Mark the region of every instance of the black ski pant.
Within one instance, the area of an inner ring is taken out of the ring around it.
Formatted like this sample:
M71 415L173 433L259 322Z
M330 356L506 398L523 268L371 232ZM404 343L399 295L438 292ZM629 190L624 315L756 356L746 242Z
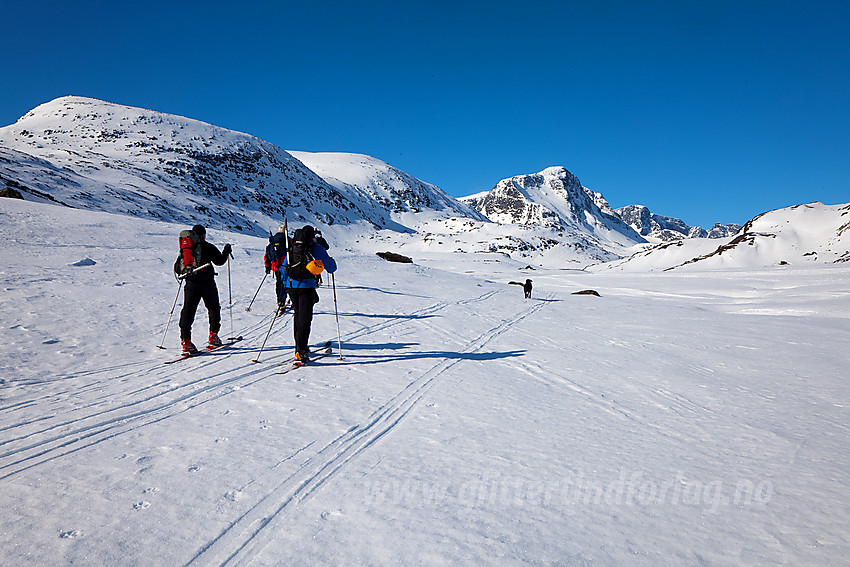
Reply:
M290 289L289 294L293 304L294 312L294 333L295 347L297 352L309 352L309 340L313 315L313 307L319 300L318 294L315 289Z
M191 340L191 330L199 303L202 299L209 313L209 324L210 332L219 333L221 320L219 296L214 278L208 278L197 281L186 281L184 288L184 303L180 315L179 326L182 340Z

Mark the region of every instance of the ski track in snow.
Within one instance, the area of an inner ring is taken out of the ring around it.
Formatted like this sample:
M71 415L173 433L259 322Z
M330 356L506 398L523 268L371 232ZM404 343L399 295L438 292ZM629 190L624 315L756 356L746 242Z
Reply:
M255 481L255 486L269 487L265 496L197 554L189 563L202 565L213 564L244 565L263 550L285 520L286 509L308 499L352 460L372 446L389 433L415 408L446 371L465 360L461 357L442 360L423 373L415 375L405 388L377 410L363 423L354 426L322 448L309 458L291 475L275 486L276 479L272 469L266 477ZM528 310L514 315L470 341L458 352L462 355L478 352L492 340L508 332L518 323L543 308L547 303L539 302ZM458 305L487 300L500 292L492 291L475 298L458 301ZM444 303L420 310L417 314L433 313L448 306ZM391 322L374 326L371 331L383 330L397 322Z
M547 369L536 363L513 360L506 362L517 370L533 378L549 385L565 387L581 395L590 403L618 419L626 419L635 423L642 429L648 429L681 445L692 447L695 441L699 440L699 436L687 435L681 430L667 427L635 411L634 406L638 405L633 398L631 405L623 404L571 378L566 374L556 369ZM680 394L671 392L663 389L645 389L638 399L642 401L648 401L658 408L676 413L685 420L715 412L709 408L698 404Z
M87 414L58 422L38 430L31 430L24 427L35 422L18 423L8 428L18 430L17 435L0 443L0 481L32 467L89 447L118 435L178 414L227 394L244 375L214 381L220 375L214 374L184 383L172 384L173 379L186 374L179 369L172 369L162 372L160 363L155 363L147 372L130 372L112 379L127 384L127 378L141 374L154 376L158 379L148 386L126 392L110 390L106 396L86 405L74 403L75 399L86 399L85 394L103 387L100 382L81 387L53 392L31 402L35 403L52 400L56 403L67 401L65 405L53 409L51 414L37 421L43 421L91 409ZM237 348L210 355L229 357L239 353ZM209 359L194 369L202 370L217 361ZM117 405L99 410L103 404L110 404L117 399ZM32 404L0 409L4 411L26 407ZM149 392L161 388L165 391Z
M0 442L0 481L39 465L87 448L130 431L173 417L275 375L267 371L268 359L258 369L253 366L241 366L215 372L218 357L229 358L251 351L236 345L198 360L192 371L201 378L182 383L176 380L185 375L185 368L167 368L157 362L146 371L128 371L112 380L126 384L130 377L142 374L156 378L148 386L127 391L111 391L89 404L75 404L74 399L89 399L85 395L104 386L98 381L86 386L52 392L35 399L1 408L10 412L48 401L54 401L52 412L45 417L8 426L5 430L14 430L16 435ZM489 291L478 297L459 300L455 303L439 302L408 314L406 319L394 319L371 326L346 336L347 341L390 328L407 320L430 316L450 306L486 300L499 292ZM242 333L258 342L258 336L263 337L272 316L267 316ZM115 367L82 373L87 376L108 371ZM290 328L287 322L277 328L276 334ZM47 421L42 428L27 427ZM190 359L178 365L194 364ZM72 416L78 412L87 412L82 415ZM140 363L128 365L134 367Z
M101 380L72 388L61 388L34 399L0 408L9 413L40 403L52 405L50 413L42 418L14 423L3 430L15 433L0 443L0 480L4 480L120 436L169 419L276 375L278 354L255 366L243 356L257 349L234 346L200 360L180 362L180 368L145 361L107 367L43 380L44 384L60 385L69 378L94 377L121 369L110 382L120 386L94 397L91 393L104 388ZM194 564L219 564L248 561L266 546L289 505L306 500L328 482L349 462L389 433L421 400L447 370L464 361L463 355L475 353L518 323L544 307L546 302L538 302L530 310L524 310L471 340L458 350L459 357L443 359L423 373L411 375L407 386L360 424L310 454L315 441L280 459L279 464L298 461L297 469L283 479L278 466L270 468L266 474L250 482L253 493L263 494L259 501L191 559ZM491 290L480 295L451 302L441 301L350 333L343 337L343 344L414 321L434 326L427 318L448 308L486 302L505 291ZM243 332L259 344L272 317L268 315ZM139 388L129 379L140 376L152 378L149 385ZM193 365L192 374L200 377L187 382L178 380L186 376L185 365ZM274 335L291 331L288 319L276 328ZM225 366L223 359L243 359L237 366ZM134 504L135 510L145 510L151 503L143 501ZM132 386L124 391L119 387L125 384Z
M6 362L0 382L0 473L6 522L1 527L0 564L281 564L427 564L467 563L645 565L840 564L847 548L847 458L846 321L850 314L847 267L772 268L649 275L598 274L543 270L535 273L535 290L558 293L529 302L505 284L523 267L461 254L407 267L388 266L361 252L339 250L349 286L343 286L342 362L329 357L283 378L275 372L291 357L292 327L288 317L277 320L260 364L252 364L274 316L259 310L237 322L243 342L208 356L164 366L175 350L155 351L174 292L169 271L174 228L70 210L57 217L24 204L25 215L5 232L27 234L8 250L5 264ZM239 236L245 253L235 288L254 292L263 242ZM325 293L313 344L338 339ZM637 495L595 493L618 485L626 477ZM605 299L570 298L571 290L596 287ZM120 235L113 246L89 246L104 234ZM44 234L54 235L55 247L32 244Z

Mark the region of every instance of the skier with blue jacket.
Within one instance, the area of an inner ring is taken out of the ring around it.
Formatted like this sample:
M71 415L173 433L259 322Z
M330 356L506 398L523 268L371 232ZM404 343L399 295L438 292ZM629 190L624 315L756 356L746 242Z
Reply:
M325 270L330 273L334 273L338 265L328 254L325 248L316 241L316 231L312 226L308 225L296 231L291 241L286 260L282 266L286 273L286 288L291 299L294 311L294 336L297 362L303 364L309 362L309 339L313 315L313 306L320 300L317 292L316 276Z

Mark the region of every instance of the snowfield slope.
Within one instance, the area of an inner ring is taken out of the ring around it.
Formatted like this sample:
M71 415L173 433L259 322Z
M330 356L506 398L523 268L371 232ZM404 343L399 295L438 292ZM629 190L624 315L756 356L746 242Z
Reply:
M347 185L332 186L288 152L259 138L183 117L80 97L62 97L34 109L14 124L0 129L0 182L22 191L28 198L56 202L79 208L108 211L146 218L193 224L199 221L208 226L260 236L277 227L286 213L293 222L310 222L327 226L338 224L365 224L375 228L406 230L393 220L391 212L410 202L426 213L431 206L469 210L437 188L397 172L394 189L402 195L388 195L379 203L366 191Z
M258 364L252 364L271 325L275 292L267 281L250 313L244 309L263 277L262 238L212 228L207 235L217 245L233 242L235 260L217 271L224 311L222 336L241 335L245 340L216 354L164 365L179 350L174 318L159 351L178 285L170 274L180 224L15 200L0 200L3 341L0 345L0 552L1 565L294 565L448 565L841 565L850 550L850 463L846 345L850 343L850 265L811 263L778 267L672 271L655 273L533 271L534 299L523 301L521 289L506 284L527 274L523 263L499 255L434 253L413 265L391 264L334 240L336 303L331 289L320 289L311 343L333 341L334 353L305 368L278 375L293 352L291 320L277 320ZM195 324L196 337L206 334L203 308ZM585 289L597 290L602 297L572 294ZM336 307L343 351L337 350Z
M434 185L421 181L406 173L376 158L362 154L340 153L319 153L295 151L288 151L295 157L333 186L345 193L362 193L364 201L373 201L390 213L398 220L409 225L415 225L420 219L416 214L429 212L440 218L457 217L466 217L480 221L488 220L467 205L451 197Z

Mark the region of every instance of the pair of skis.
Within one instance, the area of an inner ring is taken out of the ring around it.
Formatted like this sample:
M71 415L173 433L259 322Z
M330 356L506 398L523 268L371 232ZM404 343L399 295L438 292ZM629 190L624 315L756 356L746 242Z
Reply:
M315 351L311 351L309 361L304 363L293 357L280 364L283 368L276 374L284 374L296 368L298 368L332 354L331 341L327 341L324 345ZM182 355L178 358L164 362L164 364L173 364L191 358L217 352L226 348L239 341L243 340L243 336L239 336L219 346L212 347L208 347L195 353Z

